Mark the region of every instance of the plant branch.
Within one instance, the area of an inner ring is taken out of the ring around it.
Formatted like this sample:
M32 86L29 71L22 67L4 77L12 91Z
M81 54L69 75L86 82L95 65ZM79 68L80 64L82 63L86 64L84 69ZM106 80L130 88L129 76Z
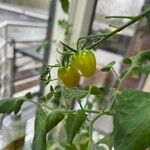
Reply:
M57 48L57 52L62 55L73 55L73 53L71 53L68 51L64 52L60 52Z
M89 86L88 94L87 95L86 102L84 107L85 109L88 104L89 99L92 87L93 86Z
M102 111L96 110L84 109L81 111L85 110L83 111L87 113L92 113L97 114L101 112ZM61 112L67 113L76 112L78 110L61 110Z
M136 17L134 16L106 16L105 19L111 19L115 18L122 19L131 19L132 20Z
M89 139L88 150L93 150L93 136L92 138L93 130L93 126L92 122L89 122Z
M139 20L144 17L149 13L150 13L150 8L144 11L140 14L137 16L136 16L131 20L127 23L115 30L111 32L99 40L93 44L90 45L86 48L90 49L93 48L99 44L107 39L112 36L119 32L125 28L133 24Z
M117 73L113 67L112 68L111 67L112 71L114 74L117 80L118 78L119 80L119 77Z
M91 123L94 124L97 119L104 114L105 114L105 112L107 105L106 105L102 112L101 112L92 119Z
M92 137L93 133L93 126L95 122L98 118L104 114L110 114L106 112L105 111L106 107L102 110L104 111L99 112L97 116L96 114L96 117L94 119L89 121L89 139L88 150L93 150L93 135Z
M79 49L79 44L80 40L85 39L92 38L93 37L97 37L106 36L107 34L108 33L103 33L105 34L95 35L83 36L78 39L77 44L77 49Z
M65 47L71 51L75 53L78 51L76 50L71 47L60 41L61 44Z
M126 74L121 78L120 79L119 83L118 84L117 90L120 90L122 84L125 79L130 73L132 71L133 67L130 67Z
M80 100L77 100L81 109L85 115L88 122L89 122L89 120L87 116L81 103Z
M46 64L45 62L44 65L49 67L52 68L57 67L55 68L60 67L60 64L50 65Z
M51 107L46 105L42 103L42 104L31 100L26 100L36 105L37 106L40 104L40 105L45 107L51 110L53 109Z
M126 73L122 78L119 78L118 82L119 80L118 84L117 89L119 91L123 82L130 73L132 71L132 67L130 67L128 71ZM116 102L116 100L118 96L118 94L116 94L112 100L113 101L109 101L111 102L109 110L110 111L113 109Z

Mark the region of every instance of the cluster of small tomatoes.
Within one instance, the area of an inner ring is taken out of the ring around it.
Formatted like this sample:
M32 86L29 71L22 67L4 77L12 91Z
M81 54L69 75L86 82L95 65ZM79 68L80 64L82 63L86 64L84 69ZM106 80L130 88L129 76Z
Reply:
M71 60L68 65L63 66L58 68L58 79L67 87L75 87L79 85L80 77L81 76L86 77L86 78L90 77L95 73L96 67L96 59L94 53L93 54L92 50L80 50L71 57Z

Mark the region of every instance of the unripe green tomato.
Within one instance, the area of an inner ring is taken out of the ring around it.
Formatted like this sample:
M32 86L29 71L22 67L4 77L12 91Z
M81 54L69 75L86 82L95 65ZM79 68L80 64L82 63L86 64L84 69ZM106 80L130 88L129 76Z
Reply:
M60 67L58 70L58 77L60 81L62 81L65 86L70 88L71 87L75 87L79 85L80 75L77 70L73 67L69 65L68 66Z
M86 77L90 77L95 73L96 69L96 59L94 53L90 50L80 50L79 52L72 57L71 65L77 69L81 75L82 76Z

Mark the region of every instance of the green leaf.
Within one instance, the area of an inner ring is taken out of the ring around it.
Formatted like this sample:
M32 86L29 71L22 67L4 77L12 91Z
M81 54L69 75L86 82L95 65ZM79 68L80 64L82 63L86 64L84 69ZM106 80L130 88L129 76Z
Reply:
M40 78L42 79L40 80L45 80L46 76L49 74L50 70L49 66L48 66L44 68L43 73L42 71Z
M46 124L47 128L47 132L48 132L55 127L58 123L62 121L64 117L64 114L62 112L58 111L53 111L50 113L51 114L47 116L47 123Z
M142 69L141 65L131 65L131 66L123 70L123 71L120 76L120 78L124 78L124 77L128 72L130 70L129 76L130 75L134 78L138 78L141 74L142 73Z
M68 13L69 7L69 1L67 0L60 0L62 8L65 13Z
M145 66L144 62L147 60L150 60L150 50L144 50L146 51L142 51L140 52L136 55L129 58L127 59L130 59L131 63L132 62L130 66L123 71L120 77L123 78L125 77L128 72L128 75L130 75L134 77L138 77L141 73L145 73L143 71L146 69L148 72L147 68L144 69L142 68L144 64Z
M53 92L49 92L46 97L47 100L50 100L52 97L54 93Z
M150 50L144 50L146 51L142 51L140 52L136 55L132 57L131 56L132 62L132 64L135 65L140 65L146 60L150 60Z
M88 94L88 91L79 89L80 88L68 88L63 90L63 94L64 98L70 100L74 98L76 98L78 100L84 97Z
M46 137L47 133L59 123L64 117L64 116L61 112L57 111L54 111L49 114L50 115L46 115L46 114L41 106L39 105L37 109L35 121L35 127L34 132L35 132L32 146L32 150L46 150Z
M85 114L81 111L77 111L76 113L70 113L68 116L66 123L66 127L67 139L67 143L69 147L71 145L73 140L75 136L78 132L82 125L86 119L86 118Z
M131 56L132 62L132 66L131 64L132 70L131 71L131 75L136 74L134 75L139 76L142 72L145 73L143 71L147 70L148 72L147 67L146 65L148 64L144 64L142 63L146 61L144 60L150 60L150 50L146 50L141 52L140 52L136 55L132 57Z
M79 145L80 149L81 150L87 150L88 145L89 141L89 134L88 129L83 129L79 132L81 133L79 135L78 133L74 139L73 143L76 145Z
M40 76L40 80L43 81L44 85L46 86L51 80L51 69L48 65L47 67L45 67Z
M106 135L96 143L99 144L106 144L109 148L109 150L111 150L113 146L113 138L112 134L108 134Z
M95 95L97 98L102 99L104 95L103 96L104 89L96 86L87 86L86 85L85 90L90 91L90 94Z
M22 105L25 99L21 98L8 98L0 100L0 113L5 113L9 114L14 111L15 114L17 114L21 108Z
M141 72L146 74L150 73L150 64L145 64L141 66Z
M89 138L85 138L84 140L80 141L80 150L87 150L89 142Z
M53 86L50 86L50 92L54 92L54 90Z
M23 103L25 99L18 99L17 101L16 99L14 112L16 115L20 110Z
M45 40L37 47L36 52L38 52L38 53L48 45L50 43L46 40Z
M112 68L115 63L115 61L113 61L111 62L101 69L101 71L105 72L109 72Z
M32 150L46 150L46 139L47 129L46 125L47 117L41 106L40 105L37 109L35 121L34 137L32 146Z
M58 90L54 92L50 100L55 104L58 106L60 104L61 96L62 92L59 90Z
M43 96L39 98L44 102L45 102L47 101L47 97L46 96Z
M139 91L133 90L130 90L123 92L118 99L119 100L117 105L115 109L114 120L114 145L116 150L144 150L148 147L150 146L150 140L149 142L150 136L150 93Z
M71 27L71 23L70 25L68 21L64 19L60 19L59 21L58 19L58 25L64 30L64 34L67 35L69 34L69 28ZM65 52L65 49L64 50Z
M127 64L132 64L132 62L131 58L127 57L126 56L123 60L124 63Z
M71 47L60 41L60 42L65 48L70 50L71 51L76 53L78 51L76 50Z
M51 100L51 99L54 94L54 90L52 86L50 86L50 91L46 96L42 96L41 99L41 100L47 102L45 101Z
M32 95L31 92L27 92L29 93L26 93L25 97L28 99L32 99Z
M68 25L68 21L64 19L62 19L58 21L58 25L62 28L65 29Z
M136 66L132 68L131 75L133 78L138 78L141 74L141 66Z
M65 149L67 150L78 150L74 144L71 144L70 146Z

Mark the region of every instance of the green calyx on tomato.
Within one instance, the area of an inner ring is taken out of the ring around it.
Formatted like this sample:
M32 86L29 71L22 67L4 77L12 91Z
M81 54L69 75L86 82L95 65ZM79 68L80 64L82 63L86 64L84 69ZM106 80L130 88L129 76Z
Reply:
M71 65L78 70L81 75L85 77L90 77L95 73L96 69L96 59L94 53L90 50L80 50L79 52L75 54L72 58Z
M68 66L63 66L58 69L58 76L59 80L63 82L63 84L67 87L75 87L79 85L80 75L76 69L70 65L66 65Z

